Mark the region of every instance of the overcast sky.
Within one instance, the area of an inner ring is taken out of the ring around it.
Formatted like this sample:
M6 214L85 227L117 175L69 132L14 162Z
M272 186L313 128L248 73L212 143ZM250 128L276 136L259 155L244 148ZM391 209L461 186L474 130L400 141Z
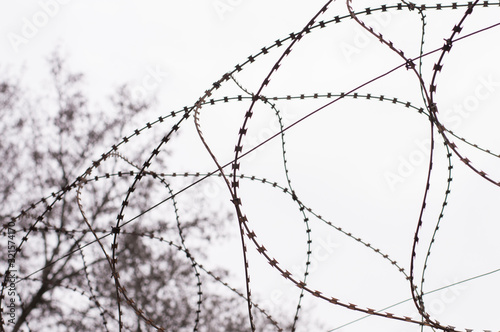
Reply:
M107 1L49 0L16 2L1 0L0 70L26 68L26 78L32 87L40 83L45 72L45 58L59 45L73 68L84 72L93 96L109 95L119 83L130 82L136 94L158 95L159 103L150 119L193 104L221 76L278 40L302 29L323 5L322 1L205 0L173 1ZM425 188L430 152L430 126L427 117L414 109L387 101L346 98L325 108L286 132L287 161L293 186L301 201L328 221L386 253L408 272L413 238ZM402 59L361 28L354 20L346 19L306 35L296 46L262 94L268 97L295 96L346 92L402 64ZM499 268L499 188L474 173L454 156L452 189L428 267L425 287L428 291ZM455 43L444 59L444 66L437 79L436 99L441 122L451 130L498 155L500 151L498 131L500 96L498 26ZM309 214L313 240L311 287L350 304L379 309L410 298L410 287L401 272L370 249ZM268 185L242 182L243 208L261 241L290 272L303 270L306 237L302 216L291 199ZM500 291L497 273L428 296L428 310L439 322L463 328L499 330L498 316ZM202 108L201 124L208 142L222 163L230 162L247 103ZM417 12L405 10L359 16L409 56L418 57L422 23ZM296 302L297 288L282 279L249 244L254 291L271 310L273 305ZM436 133L435 161L418 257L424 256L442 206L447 183L447 161L441 138ZM361 95L383 96L424 108L417 77L404 67L356 91ZM207 171L216 169L200 142L191 119L171 146L175 152L171 165L180 171ZM279 136L242 161L242 173L276 181L286 188ZM463 15L465 8L427 11L424 53L441 47ZM321 319L329 331L364 315L307 296L308 319ZM255 93L285 47L274 48L234 77L245 87ZM277 131L276 117L270 108L259 105L255 111L244 152ZM287 126L333 99L319 98L315 100L281 100L276 103ZM337 331L419 331L419 327L372 316ZM500 6L478 7L466 21L459 37L499 22ZM499 160L453 140L479 170L483 170L500 183ZM423 58L423 78L428 86L439 52ZM326 21L347 14L345 3L338 1L320 18ZM235 96L245 93L228 81L216 96ZM416 314L409 302L386 311L405 316ZM354 9L378 8L383 2L353 1ZM222 184L209 199L228 202L229 196ZM242 265L237 254L224 258L237 275ZM423 261L419 258L417 270L421 272ZM244 289L241 279L235 286Z

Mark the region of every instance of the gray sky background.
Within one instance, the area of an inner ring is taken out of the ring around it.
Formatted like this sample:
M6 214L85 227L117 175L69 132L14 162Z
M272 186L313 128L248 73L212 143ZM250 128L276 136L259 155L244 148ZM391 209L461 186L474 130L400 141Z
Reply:
M158 107L144 118L148 120L194 104L199 96L224 74L253 54L294 32L298 32L323 5L322 1L205 0L175 1L5 1L0 1L0 70L25 68L25 85L43 85L46 57L59 45L73 68L86 74L89 92L100 99L121 83L129 81L137 94L158 95ZM412 242L425 187L430 149L430 127L428 119L416 110L386 101L347 98L331 105L286 132L287 159L293 186L303 203L332 223L388 254L408 271ZM482 179L454 157L452 190L428 266L425 287L427 291L497 269L500 249L498 211L500 195L498 187ZM262 95L268 96L307 95L345 92L401 64L401 59L360 28L353 20L347 19L305 36L295 47ZM498 132L500 96L498 26L456 43L445 57L443 69L437 79L437 99L440 119L448 128L499 155L500 151ZM409 286L394 266L366 247L310 215L313 241L312 271L309 285L328 295L365 307L380 309L410 298ZM244 182L241 189L243 208L260 240L290 272L303 270L306 237L302 218L290 198L268 186ZM427 296L429 312L441 322L462 328L499 329L499 273ZM248 102L202 108L201 122L204 135L223 164L230 160ZM359 16L410 56L419 56L421 20L416 12L394 11ZM257 298L269 308L290 306L290 318L298 295L297 288L283 280L250 245L252 285ZM425 255L439 213L447 183L447 161L441 138L436 135L435 162L418 255ZM172 144L174 151L171 171L209 171L216 168L198 139L191 119ZM416 76L403 68L356 92L396 99L420 107L424 106ZM242 172L286 185L279 137L242 160ZM424 51L441 47L464 12L464 8L427 11ZM306 296L302 319L321 320L327 332L363 315ZM254 93L285 48L274 49L234 77ZM272 109L257 106L244 150L276 133L276 118ZM372 316L337 331L419 331L419 327ZM332 100L331 99L278 101L286 126ZM226 247L212 249L215 263L223 262L235 273L234 286L243 289L241 263L237 238ZM461 36L499 22L500 6L477 9L465 23ZM500 182L499 160L456 142L474 164ZM205 194L217 204L228 204L229 196L221 181ZM346 14L345 2L337 2L320 18L326 21ZM428 86L438 53L423 58L423 78ZM408 316L416 314L409 302L386 311ZM233 96L244 93L228 82L215 96ZM354 1L353 8L379 7L383 2ZM418 272L423 260L417 259Z

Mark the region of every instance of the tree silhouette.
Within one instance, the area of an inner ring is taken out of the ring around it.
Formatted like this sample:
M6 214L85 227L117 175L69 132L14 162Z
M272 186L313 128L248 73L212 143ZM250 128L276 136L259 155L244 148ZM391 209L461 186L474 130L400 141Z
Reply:
M207 272L196 262L194 257L205 257L202 247L196 245L196 238L211 243L223 235L231 213L211 208L201 195L185 209L181 219L177 200L145 216L140 213L150 208L152 197L168 190L171 194L170 185L159 172L150 171L134 193L134 199L127 203L127 214L136 217L133 223L116 231L112 227L131 182L142 165L146 143L126 150L126 156L117 152L108 155L92 177L78 178L85 170L88 164L120 137L124 137L137 117L152 107L154 99L135 100L128 85L122 85L110 99L110 106L104 110L90 106L89 98L85 91L84 74L71 72L60 52L54 52L48 59L51 82L34 93L6 74L0 86L0 198L5 239L9 236L8 229L16 229L17 246L21 240L19 234L28 234L22 241L31 241L18 252L15 260L17 284L14 301L18 306L15 321L9 321L8 313L3 315L2 330L20 331L25 329L39 331L117 331L120 324L127 331L153 331L160 327L167 331L244 331L249 329L241 294L235 290L220 294L213 285L220 284L220 276L227 276L227 271ZM106 243L105 249L110 252L109 239L120 231L120 244L116 251L115 271L119 271L121 286L126 289L127 299L120 295L111 276L108 256L98 244ZM161 152L155 162L155 168L165 171L166 152ZM275 329L272 320L260 319L259 330ZM7 251L6 240L1 243L3 253ZM7 271L7 262L2 262L2 271ZM188 249L185 238L192 239ZM2 306L7 307L8 296Z

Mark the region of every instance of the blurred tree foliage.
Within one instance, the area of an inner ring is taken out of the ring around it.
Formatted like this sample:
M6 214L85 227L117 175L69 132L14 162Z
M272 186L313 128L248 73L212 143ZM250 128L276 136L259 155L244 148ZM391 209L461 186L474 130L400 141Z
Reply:
M174 201L159 207L152 213L140 215L160 198L169 197L169 180L158 176L148 176L141 180L126 208L127 217L139 216L121 230L118 243L116 269L120 276L120 281L135 306L130 306L117 291L104 250L109 253L111 240L110 231L116 220L123 198L134 177L125 175L138 170L152 149L157 143L144 138L108 157L81 186L67 191L31 232L16 258L18 277L16 301L19 305L15 325L7 323L8 316L4 313L2 329L9 331L117 331L120 320L124 331L154 331L148 320L168 331L250 331L245 300L206 274L194 260L205 257L205 248L222 237L231 217L230 212L212 207L198 192L190 201ZM4 226L22 210L27 211L15 221L18 242L56 195L49 195L68 187L105 151L140 124L136 119L153 107L154 99L138 100L133 98L127 85L122 85L110 99L110 106L104 109L90 105L84 74L72 72L58 51L49 56L50 81L33 91L22 87L15 75L4 73L0 88L0 185L1 221ZM276 327L262 315L257 315L257 330L262 331L276 331ZM156 157L154 168L158 173L165 172L168 153L163 151ZM228 271L218 269L217 275L224 278ZM2 252L6 252L6 240L0 243ZM7 262L2 262L2 274L7 270ZM96 237L105 245L100 249ZM48 199L31 207L43 197Z

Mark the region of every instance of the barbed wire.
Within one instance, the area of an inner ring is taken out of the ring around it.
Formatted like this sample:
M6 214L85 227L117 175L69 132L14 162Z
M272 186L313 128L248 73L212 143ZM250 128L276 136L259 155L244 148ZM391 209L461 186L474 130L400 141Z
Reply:
M250 330L257 331L254 316L257 311L267 319L277 331L284 331L283 326L252 297L250 250L257 253L287 282L300 290L290 331L296 331L300 319L307 320L301 315L302 301L306 293L314 298L345 309L383 318L443 331L473 331L468 328L460 329L440 322L425 309L424 297L436 290L424 292L426 270L450 198L454 157L485 180L499 187L500 180L480 169L472 158L458 150L455 139L496 158L500 155L455 133L441 122L436 100L437 80L447 55L457 43L500 25L497 23L458 37L475 10L499 10L500 2L480 1L448 4L417 4L405 1L392 5L355 10L355 2L346 0L348 14L321 21L321 16L328 15L333 1L328 1L299 32L292 32L286 37L264 47L218 79L193 105L169 113L137 129L114 145L98 159L90 163L86 171L60 190L29 204L16 215L10 218L10 225L16 225L16 231L25 233L15 250L14 258L39 234L61 234L71 249L44 266L19 277L16 283L44 282L44 271L51 266L70 258L74 254L80 254L82 267L78 272L84 273L85 285L66 284L67 280L58 280L56 286L59 290L73 292L82 295L99 311L104 329L110 332L109 321L116 323L119 331L132 329L123 316L131 313L157 331L167 331L130 294L120 276L120 244L124 235L152 241L184 253L187 264L191 266L196 293L195 310L192 325L193 332L204 328L200 326L203 307L203 273L222 285L246 303ZM285 132L337 102L349 100L353 103L362 99L373 102L380 101L414 111L429 120L430 151L425 187L413 240L410 261L399 263L377 246L318 214L292 184L287 156ZM265 92L273 77L301 41L314 32L352 19L376 40L401 58L400 64L353 88L346 88L347 92L302 94L281 96L267 96ZM326 290L314 288L307 283L310 272L314 228L311 217L381 257L401 274L410 286L411 296L419 317L389 313L337 298ZM216 273L204 267L187 244L176 198L211 178L222 179L233 204L239 227L244 275L244 292L232 286ZM245 197L240 189L240 180L265 185L285 195L294 205L304 223L306 245L304 271L301 276L293 274L266 249L267 243L261 241L243 207ZM151 171L161 151L170 148L174 135L192 118L199 138L216 167L212 172L194 172L166 173ZM238 134L231 161L220 159L202 131L202 117L206 108L230 102L248 102ZM371 15L394 10L418 13L422 23L418 57L410 57L393 42L361 19L360 15ZM132 179L124 194L114 222L110 221L107 229L98 227L86 214L87 209L82 200L83 188L102 179ZM417 251L424 222L424 212L429 200L429 191L438 138L443 141L447 163L446 188L442 198L440 211L424 257L419 283L415 272L417 268ZM255 175L243 175L242 170L246 156L261 148L280 136L281 156L286 185ZM360 94L358 90L392 74L401 68L413 73L419 83L422 101L403 101L374 93ZM427 29L426 11L435 10L440 11L465 9L464 14L456 24L442 46L424 53L425 36L433 33ZM163 238L160 228L138 234L125 228L167 202L172 205L178 240ZM277 116L279 131L245 151L243 146L244 137L248 135L252 118L261 103ZM132 144L141 133L172 121L173 125L152 150L140 166L128 159L125 146ZM59 228L47 221L51 211L74 190L76 196L76 204L86 228ZM91 266L105 260L108 264L110 276L114 283L116 312L104 306L94 290ZM237 75L265 55L278 50L281 46L285 48L255 91L240 82ZM130 206L137 195L135 191L143 179L150 179L159 183L167 191L167 198L154 202L139 213L133 212ZM300 100L330 100L289 124L284 123L279 102L291 102ZM121 159L129 168L113 173L101 173L101 166L111 159ZM424 80L424 62L432 53L440 56L431 71L431 80L428 86ZM218 90L232 83L245 94L214 98ZM178 177L193 179L191 183L179 189L172 189L171 180ZM0 296L3 300L11 271L9 267L4 272ZM86 255L85 250L97 243L102 256ZM6 331L5 302L1 301L1 331ZM19 224L20 219L32 221L25 226ZM111 242L111 253L104 242L105 238ZM4 237L10 226L4 224ZM409 263L409 271L404 270Z

